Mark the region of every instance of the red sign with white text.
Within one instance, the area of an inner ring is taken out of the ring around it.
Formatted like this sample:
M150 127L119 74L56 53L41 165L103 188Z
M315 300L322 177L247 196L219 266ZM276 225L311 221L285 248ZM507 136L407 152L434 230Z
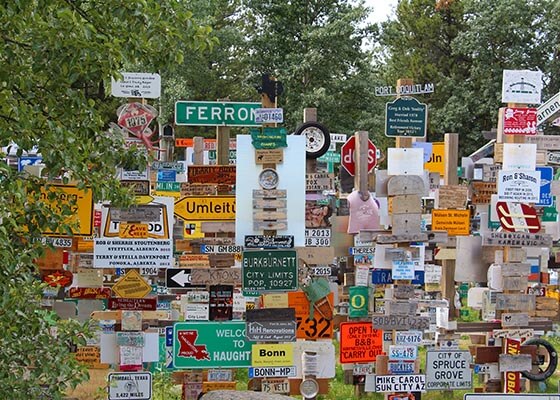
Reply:
M513 135L517 134L524 135L536 135L537 131L537 108L518 108L508 107L504 109L503 129L503 133Z

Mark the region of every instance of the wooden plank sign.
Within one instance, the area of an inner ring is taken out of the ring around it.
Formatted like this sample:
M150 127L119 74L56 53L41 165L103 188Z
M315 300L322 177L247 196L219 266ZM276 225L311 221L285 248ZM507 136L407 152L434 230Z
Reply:
M529 326L529 317L527 313L502 313L501 318L502 323L502 327L507 328Z
M498 293L496 296L496 310L526 311L534 310L536 305L535 295L519 294L510 294Z
M195 184L187 182L182 182L180 187L180 191L181 197L190 196L213 195L217 195L217 186L214 184Z
M512 372L531 371L532 365L532 359L531 355L527 354L499 354L499 372Z
M408 316L380 315L374 315L372 320L373 322L373 326L375 329L390 330L423 330L429 328L430 321L430 317L422 317L410 315Z
M439 187L438 194L439 199L438 208L441 209L460 209L465 208L467 202L468 196L468 187L464 185L447 185Z
M406 195L396 196L392 198L392 213L395 214L421 213L422 211L421 196L416 194L414 195Z
M190 165L187 171L188 183L198 183L207 184L211 183L216 184L225 184L234 185L236 180L236 166L208 166Z
M426 187L424 181L420 176L412 175L408 176L401 175L397 176L394 176L389 179L387 186L387 191L389 196L404 195L409 195L414 194L423 195L426 191Z
M483 245L502 246L534 247L552 247L552 236L548 234L535 234L520 232L491 232L483 234Z
M527 263L501 263L501 271L502 277L517 277L528 276L530 273L531 265Z
M497 187L496 183L484 182L472 182L472 189L471 200L472 204L490 204L492 194L497 194Z
M191 270L190 284L202 284L207 285L224 284L239 285L241 282L242 273L240 268L201 268Z
M329 190L334 187L333 175L325 173L306 173L306 191L318 191Z

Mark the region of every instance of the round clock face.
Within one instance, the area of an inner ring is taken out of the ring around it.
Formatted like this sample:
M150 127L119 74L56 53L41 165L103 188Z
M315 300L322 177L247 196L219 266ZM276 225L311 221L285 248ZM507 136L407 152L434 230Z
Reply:
M328 151L330 144L330 134L327 128L322 124L315 122L309 122L301 125L297 128L295 134L298 135L305 135L306 139L306 157L312 159L317 158L324 154Z
M259 182L260 186L264 189L274 189L278 186L279 178L278 174L274 169L266 168L260 173L259 178Z
M319 391L319 387L317 381L313 379L306 379L301 382L300 387L300 392L304 398L311 398L315 397L318 393Z

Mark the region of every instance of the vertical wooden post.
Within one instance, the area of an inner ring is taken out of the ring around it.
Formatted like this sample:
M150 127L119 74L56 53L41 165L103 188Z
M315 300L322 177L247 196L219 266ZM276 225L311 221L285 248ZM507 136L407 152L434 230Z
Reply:
M230 131L230 127L224 126L218 126L216 129L216 137L217 141L216 146L216 165L229 165L229 151ZM218 99L218 101L227 101L230 99Z
M457 185L458 183L457 167L458 163L458 134L454 133L447 133L444 137L444 158L445 162L444 169L444 185ZM454 320L456 311L454 302L455 296L455 283L454 279L455 271L455 260L444 260L442 263L442 276L441 281L442 297L449 300L449 320Z
M193 140L193 164L196 165L202 165L204 161L204 144L203 137L195 136Z
M361 199L364 201L369 198L368 179L368 131L359 131L355 133L356 152L355 157L355 168L354 187L359 191Z
M413 138L409 137L397 137L396 140L396 147L399 148L411 148L412 146ZM413 85L414 82L413 79L405 78L401 79L398 79L396 84L397 98L401 97L399 93L400 91L400 87L402 86L409 85Z
M311 122L316 122L317 120L317 108L304 108L303 113L303 121L304 123ZM315 173L317 169L317 163L316 159L306 159L306 173Z

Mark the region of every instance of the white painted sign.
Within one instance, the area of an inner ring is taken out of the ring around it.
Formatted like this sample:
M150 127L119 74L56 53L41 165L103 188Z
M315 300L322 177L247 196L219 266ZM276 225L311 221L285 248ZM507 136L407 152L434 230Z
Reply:
M152 376L150 372L120 372L118 373L109 373L108 378L108 400L120 400L124 399L131 400L150 400L152 397Z
M521 171L517 172L513 171L500 171L498 185L498 201L506 201L532 203L538 203L540 199L540 171Z
M425 284L439 284L441 280L442 272L442 266L440 265L430 264L426 264L424 265L425 275L424 280Z
M195 303L186 303L184 306L184 317L185 321L209 321L209 304Z
M392 280L414 280L415 276L415 265L416 265L415 261L410 261L392 260Z
M388 148L388 175L417 175L424 176L424 151L420 148Z
M330 134L331 143L345 143L347 140L347 134L331 133Z
M123 80L116 81L112 78L111 92L113 97L145 98L159 98L161 95L161 78L159 74L147 73L132 73L122 72Z
M472 388L472 371L470 367L471 357L469 351L446 350L441 351L428 351L426 354L426 390L463 390Z
M365 388L365 392L381 392L385 393L400 392L425 391L425 387L426 375L414 374L412 375L366 375Z
M277 164L275 169L279 177L277 190L286 190L289 195L287 196L286 219L284 224L277 224L286 228L277 230L277 235L294 235L294 247L305 247L305 198L306 176L300 172L305 170L305 136L299 135L287 135L287 146L283 151L283 164ZM254 225L253 214L253 203L249 200L253 198L253 190L263 190L259 185L259 175L262 170L262 166L256 165L254 149L250 135L237 135L237 147L238 153L244 156L237 159L236 179L236 211L235 236L237 245L244 245L245 235L262 235L264 230L258 227L263 224Z
M390 360L397 360L414 361L418 356L418 347L413 345L389 345L389 353L388 355Z
M162 210L158 221L148 222L148 238L142 238L132 239L119 237L120 222L110 220L109 207L104 207L102 211L102 220L100 237L94 239L94 253L93 268L137 268L146 267L163 268L174 267L172 231L174 211L173 198L167 197L154 197L150 205L161 206Z
M541 104L542 76L542 72L538 71L522 70L504 70L503 73L502 96L502 102L507 103L537 104Z
M535 170L536 166L536 159L537 145L533 143L505 143L503 146L503 157L502 170L508 171L515 170Z

